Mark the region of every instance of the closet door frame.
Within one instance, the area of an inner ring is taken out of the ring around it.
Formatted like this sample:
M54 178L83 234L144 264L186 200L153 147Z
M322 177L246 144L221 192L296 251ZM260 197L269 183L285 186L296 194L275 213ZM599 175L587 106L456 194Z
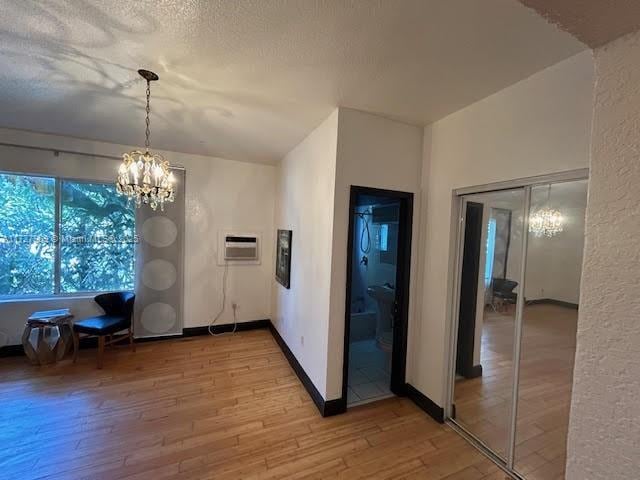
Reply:
M470 433L455 420L453 412L458 329L460 289L465 230L466 196L503 190L522 190L524 194L524 203L522 233L522 256L520 266L520 292L525 291L528 238L528 228L531 205L531 190L536 186L589 179L589 169L577 169L563 172L456 189L452 193L452 222L454 234L451 239L450 250L452 257L450 264L450 277L452 281L449 291L449 312L447 325L449 332L446 372L444 384L444 410L445 420L448 424L512 477L518 479L523 478L515 472L515 450L518 407L520 364L523 323L524 295L518 295L516 310L513 352L512 395L510 417L509 439L506 462L496 454L478 437Z

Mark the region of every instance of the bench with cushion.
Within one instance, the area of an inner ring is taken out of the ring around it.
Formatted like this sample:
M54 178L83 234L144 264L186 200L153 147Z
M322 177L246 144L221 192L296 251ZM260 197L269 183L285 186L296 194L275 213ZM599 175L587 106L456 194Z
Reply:
M135 351L135 346L133 342L132 319L135 296L133 292L115 292L98 295L93 300L104 310L105 314L88 318L74 322L74 334L78 341L80 333L86 336L94 336L98 337L98 349L97 368L102 368L105 345L109 345L124 340L128 339L132 351ZM113 339L113 335L126 329L128 332ZM105 343L106 337L109 337L109 341ZM74 356L74 363L76 360L77 352Z

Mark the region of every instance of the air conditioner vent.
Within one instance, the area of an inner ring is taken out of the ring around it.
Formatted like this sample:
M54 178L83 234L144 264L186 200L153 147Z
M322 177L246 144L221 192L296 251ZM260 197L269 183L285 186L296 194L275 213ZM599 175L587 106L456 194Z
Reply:
M258 238L254 236L226 235L224 245L224 260L243 261L253 261L258 260L258 255L259 251L258 246Z

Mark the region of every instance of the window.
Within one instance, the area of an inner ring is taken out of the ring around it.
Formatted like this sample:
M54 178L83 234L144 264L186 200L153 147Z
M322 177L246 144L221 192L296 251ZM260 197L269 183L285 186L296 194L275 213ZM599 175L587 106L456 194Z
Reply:
M54 290L54 270L55 248L51 241L54 236L55 216L55 180L50 178L0 174L0 203L3 207L0 217L0 295L41 294L51 294Z
M135 234L135 212L124 197L118 196L112 184L82 182L42 177L0 174L0 199L5 207L0 217L0 296L43 295L134 289ZM56 232L56 222L60 227Z
M125 197L117 195L113 185L108 184L62 181L61 199L60 250L60 291L64 293L77 292L119 290L130 290L134 288L135 226L135 214L132 207L128 205Z
M485 257L484 284L487 289L490 286L492 281L496 238L496 218L490 218L488 223L487 230L486 250Z
M388 234L389 228L388 224L382 224L380 227L380 250L383 251L387 251L388 249Z

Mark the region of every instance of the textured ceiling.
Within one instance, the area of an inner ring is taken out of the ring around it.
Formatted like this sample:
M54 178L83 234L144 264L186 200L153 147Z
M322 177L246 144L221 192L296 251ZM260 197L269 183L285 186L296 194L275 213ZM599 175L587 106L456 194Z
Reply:
M153 87L152 145L163 149L260 162L275 162L300 141L337 106L347 106L419 125L429 123L522 79L585 48L580 42L558 29L515 0L138 0L0 0L0 126L136 145L143 142L144 86L136 71L139 66L157 71L161 78Z
M547 20L572 34L581 41L592 48L601 46L619 37L640 29L640 0L519 0L525 5L535 10Z

